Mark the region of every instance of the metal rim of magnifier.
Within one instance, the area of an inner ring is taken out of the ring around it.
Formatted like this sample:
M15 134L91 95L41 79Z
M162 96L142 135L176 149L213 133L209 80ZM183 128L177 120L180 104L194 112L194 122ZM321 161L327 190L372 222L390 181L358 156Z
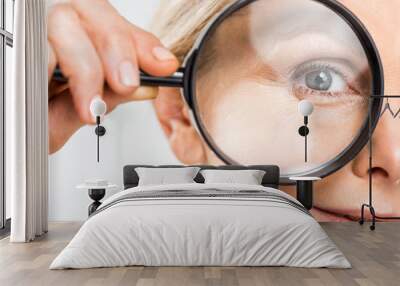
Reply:
M207 40L221 23L227 18L240 9L259 0L238 0L230 6L225 9L208 27L206 31L202 34L196 42L189 55L184 68L183 90L183 94L188 104L193 111L193 115L195 122L202 137L217 157L225 163L229 165L234 165L239 164L228 156L214 143L202 122L197 108L196 95L196 87L193 81L196 77L199 55ZM354 14L341 4L334 0L308 0L322 4L329 8L348 23L360 41L367 57L372 75L372 95L382 96L384 92L384 83L383 70L379 54L374 42L368 31L361 22ZM359 133L347 147L334 158L327 162L313 169L307 171L284 175L280 177L280 184L284 185L295 183L289 179L290 176L306 176L325 177L333 173L341 168L351 161L365 147L369 140L369 118L367 113L366 119ZM380 112L384 98L373 98L370 102L369 108L371 112L371 130L374 130L379 120Z

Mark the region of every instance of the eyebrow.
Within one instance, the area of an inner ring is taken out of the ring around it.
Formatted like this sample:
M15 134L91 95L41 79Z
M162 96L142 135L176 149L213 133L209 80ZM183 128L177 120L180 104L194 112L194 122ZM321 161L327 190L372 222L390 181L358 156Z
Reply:
M281 78L278 74L272 67L271 65L266 64L262 62L258 62L254 68L250 70L249 76L253 79L256 80L263 80L267 79L273 81L273 82L278 84Z

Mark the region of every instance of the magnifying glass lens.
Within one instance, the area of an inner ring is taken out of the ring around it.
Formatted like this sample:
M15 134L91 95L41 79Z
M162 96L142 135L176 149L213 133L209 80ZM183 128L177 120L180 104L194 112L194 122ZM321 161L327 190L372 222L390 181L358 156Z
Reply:
M226 161L238 164L279 164L283 176L309 171L329 162L346 149L359 134L366 121L368 114L368 97L371 93L371 70L363 46L354 31L342 17L326 6L316 1L308 0L259 0L247 5L232 14L207 35L199 51L196 69L194 77L195 85L194 107L198 122L205 138ZM308 159L306 164L304 159L305 147L305 138L299 135L298 129L304 124L304 117L298 110L298 103L305 98L314 105L314 111L309 117L307 142L308 146Z

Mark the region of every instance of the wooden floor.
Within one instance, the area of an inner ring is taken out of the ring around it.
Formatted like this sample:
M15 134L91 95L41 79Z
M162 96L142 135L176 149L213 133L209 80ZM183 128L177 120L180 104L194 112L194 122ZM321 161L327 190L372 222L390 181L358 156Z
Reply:
M0 240L0 286L16 286L20 285L37 286L53 285L58 286L66 285L70 286L105 285L138 285L143 286L164 285L168 286L191 285L224 285L228 286L241 285L245 286L278 285L348 285L380 285L385 286L400 285L400 223L394 223L379 223L375 232L371 232L367 225L360 226L356 223L322 223L323 227L344 253L352 264L353 268L349 270L319 269L306 269L275 267L146 267L133 267L106 269L74 270L48 270L49 264L73 236L80 226L78 223L51 223L49 233L41 239L29 244L9 244L8 238Z

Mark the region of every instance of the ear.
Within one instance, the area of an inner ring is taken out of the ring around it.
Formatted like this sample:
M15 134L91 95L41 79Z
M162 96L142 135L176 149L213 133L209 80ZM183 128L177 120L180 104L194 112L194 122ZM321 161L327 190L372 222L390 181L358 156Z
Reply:
M195 164L206 164L207 160L206 158L205 145L200 136L192 125L189 118L188 109L183 100L178 89L172 88L160 88L158 96L154 101L155 110L160 123L169 141L171 148L179 160L183 163L188 165Z

